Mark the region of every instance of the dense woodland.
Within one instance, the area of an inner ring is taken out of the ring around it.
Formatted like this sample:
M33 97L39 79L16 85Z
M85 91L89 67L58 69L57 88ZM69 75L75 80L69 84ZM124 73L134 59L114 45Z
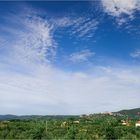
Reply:
M64 117L53 117L55 118L48 117L44 118L40 117L40 118L21 119L3 120L0 121L0 139L60 139L58 140L65 139L109 139L107 140L116 139L120 139L122 140L127 139L131 139L135 140L140 139L140 127L135 127L135 122L140 118L136 117L130 117L126 116L114 115L97 114L95 115L90 115ZM126 122L125 126L122 122Z

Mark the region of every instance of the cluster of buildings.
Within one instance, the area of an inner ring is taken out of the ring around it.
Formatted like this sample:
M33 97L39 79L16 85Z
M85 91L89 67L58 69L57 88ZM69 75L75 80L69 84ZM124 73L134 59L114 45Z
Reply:
M101 113L88 114L84 114L80 116L80 117L84 118L82 117L86 118L93 117L95 115L104 115L117 116L123 116L123 115L119 113L107 112L99 112ZM130 122L127 120L123 120L122 119L121 124L125 126L130 126ZM138 127L140 127L140 120L139 120L135 122L135 126Z
M140 126L140 120L136 122L135 125L136 127Z
M121 123L122 121L122 125L126 126L130 126L130 123L128 121L122 120ZM140 128L140 120L136 122L135 125L137 128L139 126Z
M101 113L88 114L84 114L80 115L81 118L85 117L89 118L87 117L93 117L95 115L114 115L114 113L110 112L99 112Z

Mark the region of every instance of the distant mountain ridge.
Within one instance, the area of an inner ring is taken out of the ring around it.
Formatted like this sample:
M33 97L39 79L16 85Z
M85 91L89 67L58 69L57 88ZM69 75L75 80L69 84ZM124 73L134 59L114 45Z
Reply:
M0 120L8 120L12 118L13 119L17 117L16 115L6 114L8 115L0 115Z
M123 115L140 115L140 108L133 108L135 109L131 109L121 110L115 113L119 113Z
M35 118L39 118L41 116L37 115L26 115L20 116L9 114L5 115L0 115L0 120L5 120L18 119L26 119Z
M16 115L8 114L6 115L0 115L0 120L6 120L21 119L36 119L41 118L41 119L45 118L50 119L50 118L57 119L61 119L65 117L65 118L70 117L78 117L78 115L22 115L20 116Z
M78 117L78 115L24 115L20 116L16 115L8 114L6 115L0 115L0 120L4 120L19 119L32 119L37 118L35 119L40 118L55 118L60 119L64 117ZM117 112L111 112L114 113L118 113L124 115L139 115L140 117L140 108L133 108L135 109L131 109L121 110Z

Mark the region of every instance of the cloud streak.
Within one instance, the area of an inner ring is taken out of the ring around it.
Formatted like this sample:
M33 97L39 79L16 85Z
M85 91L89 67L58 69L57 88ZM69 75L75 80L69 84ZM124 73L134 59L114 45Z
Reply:
M98 27L99 23L97 19L94 18L94 19L86 17L82 16L84 17L69 17L65 16L67 17L57 18L54 20L53 18L51 21L54 25L60 28L67 28L68 32L70 36L76 36L78 38L82 39L86 39L90 37L91 35L91 37L94 36L95 31L99 28Z
M131 57L136 58L140 58L140 50L136 50L135 52L131 53L130 54Z
M87 50L78 51L80 52L75 52L71 54L69 60L71 60L73 62L79 62L88 61L88 59L94 55L95 55L95 53L90 51L91 50L85 49Z

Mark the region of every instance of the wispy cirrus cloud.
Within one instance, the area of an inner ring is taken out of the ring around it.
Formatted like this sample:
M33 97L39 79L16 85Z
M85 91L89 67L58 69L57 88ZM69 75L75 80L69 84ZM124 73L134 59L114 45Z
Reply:
M10 34L11 42L7 44L8 48L7 52L9 59L8 60L11 64L11 61L19 63L49 63L50 59L55 57L56 50L57 46L57 42L54 38L55 31L60 29L61 28L67 28L68 32L69 32L70 36L75 36L82 39L82 38L86 38L92 34L94 34L95 31L98 27L98 23L95 19L84 17L67 17L67 16L54 19L41 18L40 16L36 16L36 15L29 12L29 13L26 12L24 16L24 13L12 16L12 14L8 17L6 18L7 22L13 23L9 26L4 26L6 27L2 30ZM75 55L71 56L73 60L77 58L77 61L84 61L94 55L88 50L86 50L79 53L79 56L75 54ZM7 57L6 60L7 61Z
M62 17L56 18L54 19L53 17L50 21L55 25L53 26L60 27L66 27L74 25L73 24L78 22L81 18L78 18L76 19L72 17L66 16Z
M73 62L81 62L88 61L89 58L95 55L95 53L90 51L91 50L85 49L87 50L78 51L80 52L75 52L70 55L69 60L71 60Z
M65 16L67 17L57 18L55 20L53 19L51 20L54 25L58 27L63 28L68 27L67 29L69 33L70 36L75 36L76 38L85 39L89 38L90 37L94 36L95 32L98 28L99 23L97 19L95 18L82 17L71 17Z
M28 17L20 15L19 14L16 18L15 16L11 19L11 23L14 19L14 24L16 24L16 20L18 17L17 24L18 24L17 28L11 27L5 27L6 31L6 32L10 32L11 39L10 37L11 42L6 42L6 47L5 47L8 57L11 58L9 61L16 61L14 62L20 61L17 63L24 63L22 62L29 63L48 63L50 57L50 59L55 56L55 50L57 45L54 39L53 38L53 25L52 25L46 20L40 17L38 17L34 15L32 17ZM22 24L20 26L19 22L19 20ZM21 30L18 29L21 28Z
M79 25L75 24L73 27L72 32L73 35L77 35L79 37L83 37L81 38L87 37L92 34L94 35L95 31L99 28L98 27L99 22L95 19L88 19L84 20L83 21L83 22L77 24Z
M48 59L48 54L50 57L50 53L52 55L56 54L54 50L56 46L56 44L53 38L53 28L47 21L37 17L32 17L32 19L27 19L25 23L26 28L25 32L21 33L20 36L21 39L14 44L14 49L15 49L18 56L18 57L22 57L22 59L26 59L37 62L46 62Z

